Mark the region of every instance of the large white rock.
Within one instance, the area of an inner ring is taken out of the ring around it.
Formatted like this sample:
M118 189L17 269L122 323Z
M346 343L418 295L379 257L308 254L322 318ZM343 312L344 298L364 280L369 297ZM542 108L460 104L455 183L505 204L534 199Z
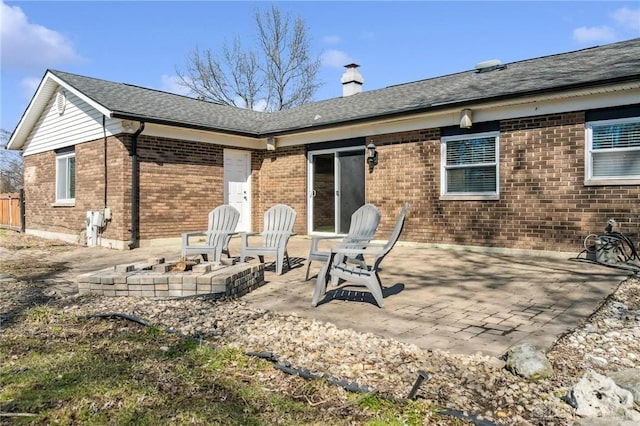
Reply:
M635 410L633 396L629 391L617 386L611 378L604 376L592 371L588 371L569 391L568 399L575 407L577 416L592 418L595 417L608 421L631 421L640 423L640 413Z
M618 386L631 392L633 396L635 403L640 406L640 368L630 368L611 373L608 375Z

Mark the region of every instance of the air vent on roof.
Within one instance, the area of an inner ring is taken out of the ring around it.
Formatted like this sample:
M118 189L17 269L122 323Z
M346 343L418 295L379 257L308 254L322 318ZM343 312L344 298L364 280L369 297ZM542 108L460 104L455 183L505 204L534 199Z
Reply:
M496 70L501 70L506 68L506 65L502 64L502 62L498 59L489 60L477 63L475 67L476 68L476 72L481 73L488 72Z
M59 115L63 115L64 111L66 107L66 93L62 90L61 90L57 92L56 97L55 104L56 102L56 108Z

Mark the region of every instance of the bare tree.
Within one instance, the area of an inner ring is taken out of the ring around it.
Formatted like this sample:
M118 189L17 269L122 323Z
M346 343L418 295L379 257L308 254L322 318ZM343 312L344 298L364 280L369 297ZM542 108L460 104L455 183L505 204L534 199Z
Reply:
M11 192L16 192L23 187L23 163L21 155L16 151L10 151L5 148L12 133L4 129L0 129L0 138L1 142L0 147L0 193Z
M186 71L176 69L181 85L188 88L197 98L220 104L252 109L261 109L272 111L292 108L309 102L320 85L317 81L317 75L320 63L319 58L312 58L309 49L309 38L307 29L302 18L298 17L293 20L287 15L282 15L277 6L273 5L270 9L263 12L256 11L254 16L257 28L258 46L253 50L244 50L237 36L230 47L226 42L222 45L221 55L217 55L209 49L196 48L187 58Z

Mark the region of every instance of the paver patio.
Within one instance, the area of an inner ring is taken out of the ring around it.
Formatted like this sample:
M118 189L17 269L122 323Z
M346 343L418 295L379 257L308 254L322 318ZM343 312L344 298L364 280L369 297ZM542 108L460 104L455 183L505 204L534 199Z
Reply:
M608 267L567 260L577 254L550 253L546 258L527 254L502 254L419 247L414 245L397 245L383 261L381 277L385 290L385 309L378 308L371 295L364 288L348 287L341 291L329 285L326 299L314 309L310 304L316 276L305 283L304 276L309 239L297 238L290 242L289 251L295 265L281 276L275 275L271 266L264 273L268 284L243 297L255 307L332 322L338 326L375 334L415 344L423 348L447 350L470 355L479 351L489 355L501 355L512 345L526 341L542 348L549 348L557 338L578 325L597 309L628 274ZM315 275L322 265L311 265Z
M288 246L293 268L278 276L273 265L268 263L264 273L267 284L242 297L252 306L286 314L296 314L304 317L331 322L342 328L350 328L414 344L427 349L438 349L465 354L481 351L488 355L501 355L509 346L526 341L543 348L549 348L557 338L578 325L598 308L628 274L612 268L567 260L576 254L551 254L547 257L526 255L485 253L448 249L439 249L400 244L383 260L381 277L385 288L385 309L380 309L366 289L350 288L336 291L330 284L326 298L316 308L310 307L316 274L322 265L317 262L312 265L313 278L305 283L304 278L310 238L294 237ZM53 254L50 260L68 263L69 270L56 276L62 293L74 291L73 279L80 274L118 264L160 256L170 259L180 258L180 244L176 243L127 251L120 251L94 247ZM239 238L233 238L230 247L233 256L240 255Z

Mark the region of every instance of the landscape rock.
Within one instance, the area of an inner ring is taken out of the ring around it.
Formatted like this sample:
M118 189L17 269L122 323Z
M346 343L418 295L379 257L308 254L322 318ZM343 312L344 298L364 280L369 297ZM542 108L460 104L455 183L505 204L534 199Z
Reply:
M640 405L640 368L630 368L614 372L607 375L620 387L629 391L633 396L634 402L638 405Z
M637 421L625 419L617 417L611 417L609 418L584 418L577 421L572 426L636 426L638 425Z
M620 420L640 422L640 413L634 409L633 395L627 390L620 387L610 378L597 373L593 371L588 371L569 391L568 399L571 404L575 406L577 415L583 417L595 417L610 420L615 417Z
M534 346L528 343L524 343L519 345L512 347L507 351L506 358L506 368L513 373L519 376L532 380L538 380L553 376L553 367L544 354Z

